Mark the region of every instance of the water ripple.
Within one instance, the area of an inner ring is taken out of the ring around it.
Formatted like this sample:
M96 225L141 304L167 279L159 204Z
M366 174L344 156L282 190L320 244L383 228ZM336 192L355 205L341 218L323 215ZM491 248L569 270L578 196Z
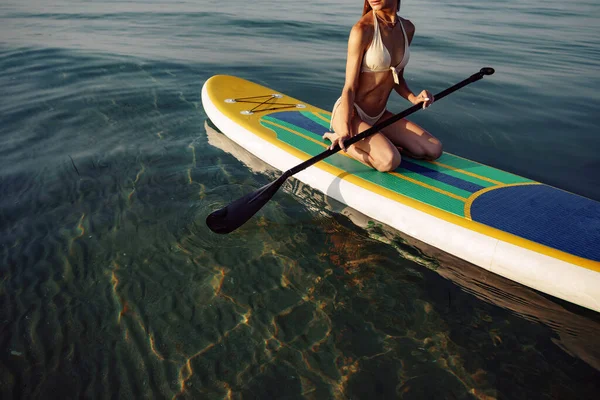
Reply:
M279 173L214 130L206 120L200 97L201 83L217 72L242 76L329 109L343 85L347 36L362 7L340 1L272 4L264 0L249 4L188 0L177 2L41 2L8 0L0 5L0 266L0 390L1 398L83 397L238 398L366 398L423 397L532 398L551 393L556 397L595 398L600 364L597 315L547 297L458 260L368 218L292 178L254 219L230 235L213 235L204 222L209 213L273 180ZM497 75L416 116L415 120L440 137L449 151L599 199L597 180L597 67L600 60L594 2L540 1L480 3L464 0L457 3L405 2L401 12L418 26L406 79L412 88L442 89L487 64L496 67ZM407 103L394 97L390 109L406 109ZM541 370L553 379L540 379Z

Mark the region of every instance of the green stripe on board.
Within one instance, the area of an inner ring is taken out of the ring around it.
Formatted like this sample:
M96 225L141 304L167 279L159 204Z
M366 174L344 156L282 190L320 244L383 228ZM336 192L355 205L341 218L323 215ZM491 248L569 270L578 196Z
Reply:
M388 173L381 173L371 168L367 167L369 169L353 174L375 184L382 187L421 202L463 217L464 215L464 208L465 202L442 194Z
M450 176L472 183L480 186L485 187L495 186L495 184L491 182L474 177L455 170L438 165L430 162L411 159L410 158L410 162Z
M436 162L463 170L507 184L533 182L534 181L491 167L466 159L454 155L449 153L444 153Z
M316 123L322 126L328 131L329 129L329 123L320 118L313 113L311 112L301 112L301 114Z
M458 200L388 173L381 173L353 159L337 153L322 161L328 164L339 168L364 180L384 188L457 215L464 216L464 201ZM310 156L315 156L323 151L324 147L320 145L279 127L271 125L263 116L261 123L263 126L272 130L277 134L277 138L283 142L288 144ZM272 121L284 127L282 121ZM287 125L291 129L299 130L299 128ZM435 186L439 185L438 181ZM415 179L412 175L411 178Z
M316 113L319 115L325 118L328 122L328 124L330 123L331 119L331 114L329 113Z

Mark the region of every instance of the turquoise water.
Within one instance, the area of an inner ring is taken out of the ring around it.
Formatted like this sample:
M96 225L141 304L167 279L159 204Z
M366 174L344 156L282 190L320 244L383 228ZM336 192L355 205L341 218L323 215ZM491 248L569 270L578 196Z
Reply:
M207 126L200 98L201 84L213 74L237 74L328 110L338 96L343 82L347 32L359 15L363 3L336 0L295 2L151 1L110 2L8 0L0 3L0 397L5 398L421 398L596 398L600 390L600 314L557 300L488 273L377 224L292 180L259 216L231 235L217 236L209 232L203 221L212 210L269 182L276 173ZM600 6L595 1L465 1L457 2L405 1L401 12L418 26L406 75L411 89L439 91L488 65L497 73L447 98L412 118L440 138L448 151L600 201L598 114L600 81L600 37L597 29ZM395 98L389 108L400 111L409 105Z

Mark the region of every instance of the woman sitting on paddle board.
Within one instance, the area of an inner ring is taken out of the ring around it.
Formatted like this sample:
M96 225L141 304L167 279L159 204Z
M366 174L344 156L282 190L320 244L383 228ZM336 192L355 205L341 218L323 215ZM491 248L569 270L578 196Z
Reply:
M424 102L423 107L428 107L435 100L429 91L424 90L417 96L409 89L402 74L410 56L409 47L415 32L415 27L409 20L403 19L397 15L401 0L365 0L363 16L353 27L349 36L345 83L341 96L335 104L332 112L331 129L333 133L325 133L324 138L332 141L331 148L338 144L354 158L383 172L393 170L400 165L401 159L399 148L409 157L430 160L437 159L442 153L442 144L429 133L417 125L405 119L398 121L379 132L352 145L347 150L343 144L344 140L359 133L394 115L385 109L392 88L401 96L414 104Z

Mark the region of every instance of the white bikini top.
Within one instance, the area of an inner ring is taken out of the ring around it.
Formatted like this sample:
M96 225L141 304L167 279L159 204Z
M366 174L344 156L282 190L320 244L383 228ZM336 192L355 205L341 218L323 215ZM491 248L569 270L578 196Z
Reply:
M369 47L363 57L362 68L362 72L383 72L391 69L396 84L399 84L398 74L407 64L410 58L410 54L407 35L400 18L398 17L404 36L404 53L403 58L399 64L395 66L391 66L391 57L389 52L382 40L377 17L373 10L374 24L374 32L372 41Z

